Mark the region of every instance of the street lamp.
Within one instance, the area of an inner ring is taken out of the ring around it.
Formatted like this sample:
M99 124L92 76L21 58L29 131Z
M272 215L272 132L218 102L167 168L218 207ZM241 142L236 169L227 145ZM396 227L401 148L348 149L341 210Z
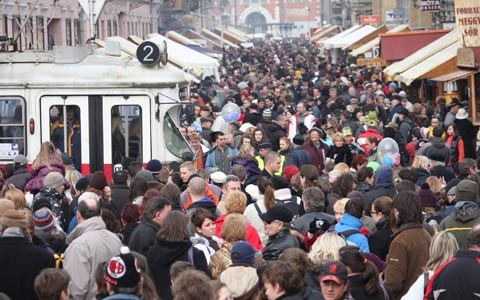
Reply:
M307 11L308 29L308 36L310 36L310 7L306 6L308 7L305 7L306 12Z

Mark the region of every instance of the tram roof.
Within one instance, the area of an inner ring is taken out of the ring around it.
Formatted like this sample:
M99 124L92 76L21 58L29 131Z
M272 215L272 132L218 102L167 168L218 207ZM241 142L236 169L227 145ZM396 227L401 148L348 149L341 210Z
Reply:
M177 84L186 83L185 73L174 66L169 64L162 66L157 65L150 67L143 65L134 57L125 55L117 56L106 55L104 49L95 49L91 46L78 46L74 47L55 47L53 51L41 52L33 52L14 53L10 52L0 53L0 86L13 86L36 87L57 86L61 85L65 87L100 87L170 87ZM84 56L78 54L79 47L86 51ZM71 57L67 54L71 52Z

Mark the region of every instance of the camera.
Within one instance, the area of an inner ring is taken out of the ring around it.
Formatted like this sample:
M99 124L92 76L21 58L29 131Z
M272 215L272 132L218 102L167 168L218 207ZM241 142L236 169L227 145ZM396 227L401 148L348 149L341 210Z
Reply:
M324 221L322 220L317 220L316 223L316 228L318 229L322 228L322 227L324 223Z

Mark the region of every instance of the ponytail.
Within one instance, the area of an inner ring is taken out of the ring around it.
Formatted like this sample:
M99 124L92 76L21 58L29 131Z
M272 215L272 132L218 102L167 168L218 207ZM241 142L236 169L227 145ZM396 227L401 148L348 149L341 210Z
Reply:
M365 293L369 296L372 296L377 295L380 289L379 274L377 269L375 265L366 259L365 260L365 269L362 273L361 278L363 279L364 285L364 289Z
M264 203L267 210L269 210L275 204L276 200L274 194L274 190L272 186L273 185L267 185L265 189L264 198Z

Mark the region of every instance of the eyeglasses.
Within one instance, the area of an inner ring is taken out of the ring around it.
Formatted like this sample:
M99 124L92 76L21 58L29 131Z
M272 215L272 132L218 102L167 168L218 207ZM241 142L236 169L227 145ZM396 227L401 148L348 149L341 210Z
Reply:
M372 210L371 212L370 210L370 214L373 215L377 215L381 213L379 212L377 212Z

